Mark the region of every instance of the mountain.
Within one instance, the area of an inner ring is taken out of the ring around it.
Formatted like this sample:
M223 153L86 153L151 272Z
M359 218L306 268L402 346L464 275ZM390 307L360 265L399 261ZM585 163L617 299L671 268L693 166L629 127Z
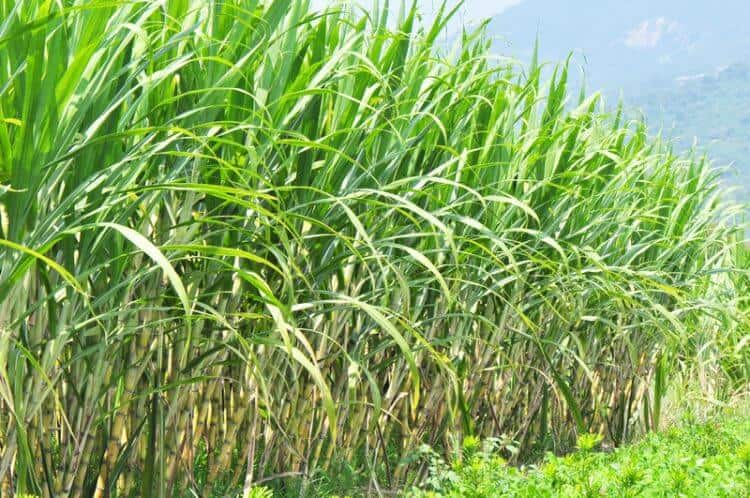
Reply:
M649 91L633 99L632 105L643 112L652 127L662 129L666 136L677 137L676 146L684 148L690 147L694 139L698 140L699 148L706 150L717 165L731 165L727 178L729 182L739 187L740 198L750 199L750 64L735 64L711 73L704 73L676 78L670 86Z
M708 71L740 61L750 60L750 29L746 28L750 15L750 3L746 0L724 0L716 3L699 0L634 0L626 1L576 0L525 0L491 19L487 29L496 52L517 57L524 60L529 58L538 33L542 60L564 60L571 51L575 52L575 61L585 67L588 88L602 89L615 96L622 90L626 93L640 93L644 87L660 85L678 76Z
M634 0L626 1L576 0L524 0L492 18L486 27L495 52L528 62L538 37L541 61L562 61L573 51L573 62L583 67L587 90L601 90L610 103L622 97L627 107L633 110L640 109L652 128L675 140L678 147L690 148L694 141L720 166L734 165L726 177L726 182L738 188L738 200L750 201L750 30L746 27L750 14L750 0L727 0L708 2L701 0Z

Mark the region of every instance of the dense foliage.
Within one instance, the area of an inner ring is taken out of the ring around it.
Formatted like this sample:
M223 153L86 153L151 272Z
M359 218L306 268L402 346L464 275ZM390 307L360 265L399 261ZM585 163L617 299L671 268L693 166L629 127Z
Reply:
M539 498L550 497L660 497L675 496L697 498L708 497L745 497L750 489L750 418L734 416L670 429L660 434L651 434L636 444L608 452L603 451L595 446L596 438L581 437L579 451L561 458L550 453L540 465L524 469L506 466L502 457L478 448L465 447L450 469L443 464L433 465L433 491L412 491L412 498L423 498L443 496L468 498L517 497Z
M337 11L309 14L306 0L0 1L0 491L55 496L174 496L177 488L211 496L215 486L273 481L283 494L286 476L303 480L344 460L368 481L368 492L400 487L427 474L423 463L410 457L422 444L449 449L455 440L506 433L519 442L520 454L569 445L578 433L599 432L615 443L660 423L663 396L672 378L694 379L712 400L747 386L746 275L734 271L740 247L725 222L715 174L704 161L678 157L649 137L643 125L601 115L596 96L569 102L565 67L544 85L534 63L526 72L490 57L480 35L466 38L448 55L433 46L444 18L420 31L412 8L392 28L386 8L363 17Z

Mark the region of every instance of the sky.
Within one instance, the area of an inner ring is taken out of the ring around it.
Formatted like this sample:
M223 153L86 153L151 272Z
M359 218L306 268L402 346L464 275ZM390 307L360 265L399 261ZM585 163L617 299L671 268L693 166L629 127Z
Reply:
M466 22L476 22L497 14L514 5L520 4L522 0L465 0L461 10ZM440 0L420 0L420 6L427 12L434 9L435 11L440 5ZM458 3L456 0L447 2L449 6L453 6Z
M509 8L522 2L524 0L465 0L462 7L449 27L451 31L458 28L461 24L469 24L476 23L500 13ZM441 0L418 0L421 12L428 14L437 10L440 6ZM336 0L311 0L312 8L319 8L336 3ZM459 0L447 0L447 5L451 7L457 4ZM366 0L354 1L360 5L367 5L372 2ZM400 3L399 0L391 0L391 5L395 7Z

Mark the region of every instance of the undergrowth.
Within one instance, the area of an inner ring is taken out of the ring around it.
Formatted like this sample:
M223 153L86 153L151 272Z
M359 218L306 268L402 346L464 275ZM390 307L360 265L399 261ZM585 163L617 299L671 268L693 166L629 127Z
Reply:
M448 464L439 459L433 462L429 482L422 490L414 490L408 495L412 498L455 497L475 498L506 497L669 497L748 497L750 492L750 417L733 415L714 419L703 423L693 422L658 433L650 433L635 444L613 450L601 448L599 436L584 434L578 438L578 450L566 456L559 456L549 453L539 465L524 467L511 466L494 452L476 451L472 443L464 448L461 458Z

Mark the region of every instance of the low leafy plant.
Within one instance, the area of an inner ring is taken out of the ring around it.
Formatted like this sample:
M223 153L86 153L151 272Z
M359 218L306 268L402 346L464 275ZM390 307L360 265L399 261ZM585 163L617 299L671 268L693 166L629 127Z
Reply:
M595 451L602 438L588 434L578 437L578 451L566 456L547 455L539 465L520 468L509 466L501 459L494 459L478 454L468 462L454 463L448 466L452 478L442 481L439 476L432 476L430 482L441 482L443 486L439 489L425 487L411 492L410 497L523 497L581 497L585 496L632 497L670 496L693 497L747 497L750 486L750 421L748 417L731 416L699 424L693 424L647 435L637 443L608 453Z
M599 434L593 433L588 434L583 434L578 437L576 447L579 451L586 452L591 451L598 447L603 440L603 436Z

